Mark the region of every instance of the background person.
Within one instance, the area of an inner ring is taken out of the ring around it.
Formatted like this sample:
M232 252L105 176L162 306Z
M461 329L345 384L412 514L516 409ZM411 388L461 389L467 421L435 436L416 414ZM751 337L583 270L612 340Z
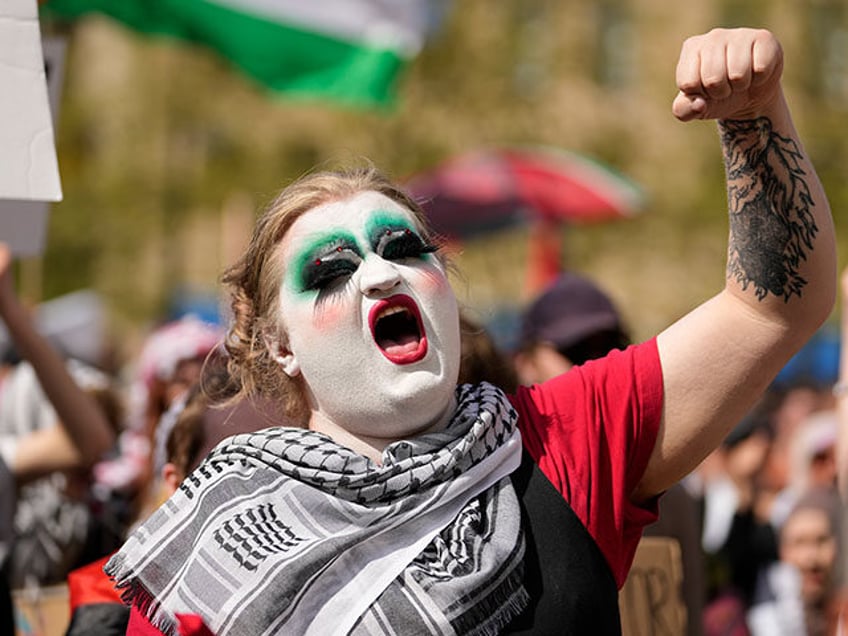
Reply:
M0 368L0 458L6 476L2 498L6 501L0 526L13 529L11 536L0 537L0 560L14 587L60 583L79 559L84 559L88 541L96 520L88 504L90 468L114 443L120 416L120 400L108 375L77 361L64 359L51 343L35 329L33 318L17 297L13 277L13 260L8 246L0 242L0 315L20 361Z
M227 394L227 375L218 358L212 358L205 367L204 380L189 387L181 409L173 414L174 420L163 446L163 466L157 480L163 492L151 490L150 497L156 499L157 505L176 491L182 481L200 462L213 445L226 435L240 432L239 423L256 425L257 419L253 418L245 422L229 417L215 420L215 425L210 425L207 413L213 404ZM108 560L108 556L71 571L68 576L70 620L66 636L85 636L91 634L109 636L126 633L130 610L121 601L120 595L102 569ZM225 415L229 415L238 410L238 406L227 408ZM152 504L142 509L153 508Z
M157 326L146 337L132 366L132 380L128 388L126 422L119 438L117 455L100 462L93 468L99 488L109 494L113 501L124 508L125 526L129 526L140 517L145 517L149 511L141 508L149 501L156 486L164 458L154 454L159 426L170 408L182 400L188 389L198 382L204 360L222 343L223 329L219 326L189 314ZM163 447L167 432L159 434L159 448Z
M605 356L609 351L623 349L630 344L630 338L620 315L609 296L587 277L574 272L561 273L522 313L518 349L514 356L514 364L520 383L527 385L542 382L566 372L572 367Z
M763 579L759 594L748 614L748 621L753 636L787 636L799 634L810 636L828 636L835 633L840 608L841 508L835 491L830 488L813 488L796 501L780 529L779 544L780 560L769 567Z
M517 376L524 385L548 381L577 365L603 357L612 351L626 348L632 341L622 318L611 298L589 278L573 271L561 274L532 301L521 316L519 348L514 357ZM687 609L686 632L689 636L701 634L701 615L705 598L702 551L700 541L701 529L700 506L681 484L674 484L660 499L659 520L644 529L646 535L672 538L678 542L681 552L683 573L682 600ZM652 608L645 607L645 615L652 615Z
M758 579L763 571L778 559L776 530L759 503L761 488L760 479L770 448L772 437L767 414L759 403L730 432L715 451L686 479L689 489L700 498L704 521L701 539L705 557L706 596L702 622L705 636L736 635L748 634L746 614L753 600Z
M510 358L501 350L485 327L464 312L460 316L461 344L461 357L458 384L478 384L484 381L491 383L508 393L514 392L518 383L517 375Z

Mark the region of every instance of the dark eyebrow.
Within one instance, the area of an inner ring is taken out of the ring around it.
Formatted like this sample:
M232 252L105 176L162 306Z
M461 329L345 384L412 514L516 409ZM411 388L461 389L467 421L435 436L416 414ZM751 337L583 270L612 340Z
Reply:
M367 234L370 247L376 251L381 239L384 234L402 230L409 230L419 236L419 231L405 219L396 216L389 213L376 213L370 221Z

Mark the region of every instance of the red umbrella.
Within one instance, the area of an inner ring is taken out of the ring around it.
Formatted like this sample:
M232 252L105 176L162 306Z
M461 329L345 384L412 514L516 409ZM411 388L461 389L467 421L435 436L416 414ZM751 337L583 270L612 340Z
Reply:
M406 187L422 205L437 232L453 238L465 239L502 228L539 221L573 224L597 222L628 217L638 213L644 206L644 194L635 183L608 167L579 154L546 147L529 148L504 148L478 151L456 156L431 171L411 177Z
M630 217L644 209L645 198L641 189L633 182L609 167L579 154L549 147L525 148L499 148L472 152L454 157L431 171L414 176L407 182L407 188L424 209L436 231L446 237L461 240L480 236L495 230L521 225L531 227L528 271L528 292L536 291L560 271L559 225L593 223Z

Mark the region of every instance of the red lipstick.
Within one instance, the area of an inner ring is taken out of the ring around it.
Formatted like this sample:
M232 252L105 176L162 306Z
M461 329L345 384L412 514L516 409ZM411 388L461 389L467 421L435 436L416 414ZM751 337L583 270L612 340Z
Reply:
M391 362L401 365L414 363L424 358L428 350L428 344L419 309L412 298L403 294L398 294L376 302L369 312L369 327L375 342L383 355Z

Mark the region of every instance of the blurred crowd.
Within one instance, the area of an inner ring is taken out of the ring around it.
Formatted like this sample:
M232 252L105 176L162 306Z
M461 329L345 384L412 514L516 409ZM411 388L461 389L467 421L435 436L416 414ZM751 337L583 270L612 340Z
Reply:
M23 310L11 286L7 253L0 261L0 314L11 335L0 371L0 584L7 589L0 596L0 633L11 633L10 590L70 584L74 618L68 633L85 633L86 620L79 611L87 599L74 595L74 575L87 567L100 578L103 560L120 546L129 529L164 501L219 440L237 432L287 423L261 404L231 404L221 325L189 314L151 328L135 358L110 371L91 361L75 360L16 319ZM844 377L827 383L802 378L776 384L700 466L660 499L660 519L645 534L670 537L679 542L683 565L681 599L687 610L687 634L708 636L729 635L834 634L843 594L842 508L839 485L848 460L840 450L839 430L847 425L839 403L848 393ZM537 383L631 343L627 328L609 296L589 278L565 272L524 309L514 351L500 351L480 320L464 315L461 382L489 381L511 392L517 384ZM113 620L117 634L127 617L115 602L108 620L97 616L101 630ZM74 417L93 407L98 416ZM61 360L63 373L54 367Z
M848 411L839 402L848 395L848 364L842 360L837 378L821 372L782 376L700 466L663 495L659 503L660 519L645 530L645 535L670 538L680 545L682 577L680 600L686 611L685 633L691 636L811 636L837 633L844 600L843 506L838 483L845 480L848 462L839 434L848 424ZM589 279L570 273L561 275L524 313L518 351L511 357L520 383L539 382L629 343L627 329L607 295ZM848 272L843 277L843 300L848 297ZM842 321L842 339L848 336L848 321ZM624 625L625 633L641 633Z
M684 479L683 486L698 501L701 512L701 543L705 572L703 624L704 634L833 634L842 601L841 507L837 484L837 455L838 417L832 388L801 381L771 390L697 470Z

